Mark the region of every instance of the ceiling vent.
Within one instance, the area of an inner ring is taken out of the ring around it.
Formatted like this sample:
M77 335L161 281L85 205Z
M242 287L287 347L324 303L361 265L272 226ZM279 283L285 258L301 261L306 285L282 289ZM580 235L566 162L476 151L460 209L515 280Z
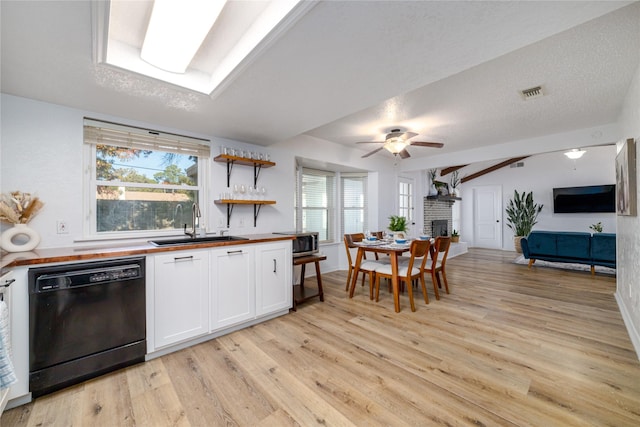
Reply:
M524 167L524 162L516 162L518 163L514 163L510 164L510 168L515 168Z
M524 99L527 100L544 96L544 94L541 86L537 86L532 88L522 90L521 92Z

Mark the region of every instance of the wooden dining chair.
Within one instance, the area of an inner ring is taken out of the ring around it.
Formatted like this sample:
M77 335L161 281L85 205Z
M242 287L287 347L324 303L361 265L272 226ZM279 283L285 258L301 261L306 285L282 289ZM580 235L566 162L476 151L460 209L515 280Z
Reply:
M450 236L438 236L430 250L430 263L424 267L424 271L430 273L436 299L439 300L439 295L438 288L442 288L439 273L442 275L442 282L444 282L446 294L449 294L449 291L445 268L451 241Z
M351 250L358 247L353 243L364 240L364 233L357 233L353 234L344 234L344 242L346 250L348 263L348 275L345 290L349 290L353 274L355 274L356 279L361 272L363 273L362 280L362 286L364 286L365 276L369 275L370 299L373 299L373 289L375 270L382 264L377 262L366 260L366 253L363 257L358 271L355 271L355 262L352 257Z
M416 279L420 280L426 305L429 303L424 277L424 267L426 262L429 257L429 253L431 244L430 240L415 240L411 242L410 251L410 258L408 264L398 264L398 281L406 284L410 302L411 310L415 312L415 306L413 296L413 290L411 285L412 281ZM392 279L392 265L386 264L377 268L375 272L376 294L376 303L379 299L380 278Z

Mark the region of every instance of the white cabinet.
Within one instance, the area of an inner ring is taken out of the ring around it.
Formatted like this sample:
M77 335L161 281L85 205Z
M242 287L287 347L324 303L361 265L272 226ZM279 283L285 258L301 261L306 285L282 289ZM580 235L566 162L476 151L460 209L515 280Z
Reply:
M16 406L30 401L29 388L29 303L28 280L28 269L24 267L12 269L11 274L15 280L10 286L10 321L12 353L12 360L15 372L18 382L10 387L8 395L9 400L16 399L15 407ZM9 404L9 408L15 405Z
M221 249L212 249L211 254L211 321L210 330L213 331L244 322L255 318L255 267L254 260L255 250L253 245L239 245Z
M256 271L256 315L260 316L290 308L292 304L292 266L291 241L280 242L263 244L256 246L256 256L257 260Z
M156 255L154 262L154 347L158 348L209 333L209 255L207 250L196 251L179 251L164 255Z
M9 349L11 346L11 321L10 317L11 309L11 286L15 281L13 272L10 271L0 277L0 305L2 305L2 315L6 316L6 320L0 320L0 333L4 333L7 335L0 337ZM6 388L0 390L0 415L1 415L8 401L8 398L10 387ZM13 357L5 348L0 349L4 356L9 358L11 362ZM13 366L13 361L10 365Z

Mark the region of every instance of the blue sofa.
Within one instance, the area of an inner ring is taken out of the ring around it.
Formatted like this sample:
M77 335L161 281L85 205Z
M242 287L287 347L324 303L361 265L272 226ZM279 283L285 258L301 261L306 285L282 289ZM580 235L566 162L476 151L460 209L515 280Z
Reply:
M616 235L611 233L596 233L592 235L585 232L532 231L527 237L522 239L521 244L524 257L529 260L529 269L537 259L555 262L562 262L586 264L591 266L591 273L595 274L595 265L616 268Z

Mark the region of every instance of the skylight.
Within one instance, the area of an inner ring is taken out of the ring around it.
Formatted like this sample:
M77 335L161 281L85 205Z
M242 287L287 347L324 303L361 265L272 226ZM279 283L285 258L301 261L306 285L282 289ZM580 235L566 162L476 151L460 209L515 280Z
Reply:
M152 12L171 1L157 0L155 9L152 1L111 0L110 2L93 2L95 23L96 53L97 62L121 68L205 94L213 94L217 88L232 79L243 63L255 59L261 50L311 8L316 3L300 0L237 1L228 1L221 7L217 21L214 17L216 10L205 12L208 18L199 23L199 19L180 13L187 22L200 27L196 35L202 41L191 48L181 48L185 42L180 38L186 31L180 30L178 14L173 12L175 22L159 25L150 23ZM155 54L145 43L146 32L171 36L156 45ZM185 53L178 63L167 61L171 45L179 53ZM202 2L199 0L179 1L181 9ZM202 16L203 11L194 13ZM104 29L100 31L101 23Z

